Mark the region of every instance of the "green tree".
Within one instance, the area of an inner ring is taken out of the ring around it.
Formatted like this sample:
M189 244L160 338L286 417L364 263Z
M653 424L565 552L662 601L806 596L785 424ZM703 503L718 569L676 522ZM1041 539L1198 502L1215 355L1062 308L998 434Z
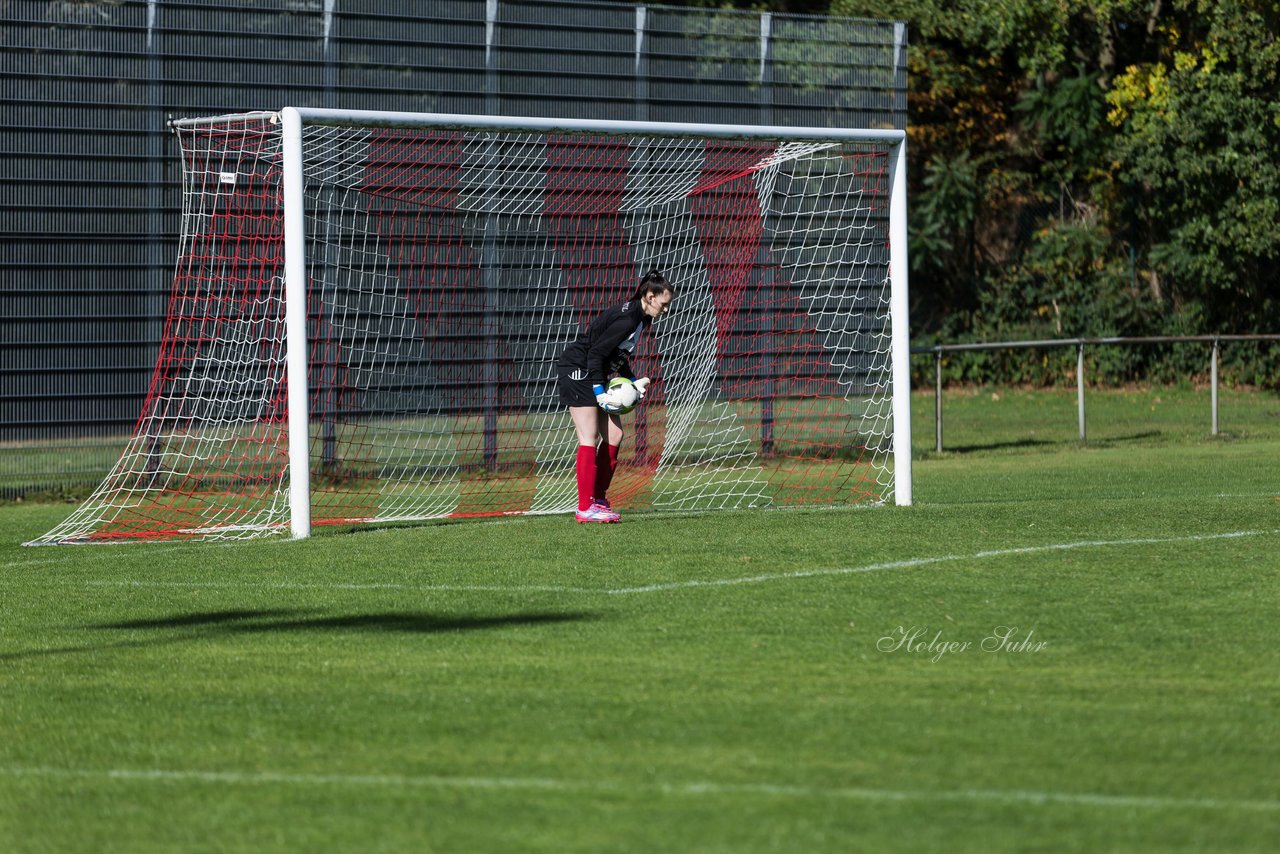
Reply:
M908 30L913 327L917 332L981 336L1020 331L1069 335L1272 331L1280 326L1280 293L1274 273L1280 240L1280 2L1267 0L833 0L829 4L733 3L741 7L906 21ZM1280 377L1280 369L1259 360L1248 376Z
M1120 132L1115 149L1117 187L1116 219L1129 222L1134 237L1147 249L1159 292L1179 311L1191 303L1210 331L1270 331L1280 323L1275 267L1280 251L1280 107L1275 94L1280 83L1280 6L1270 3L1229 0L1221 3L1183 2L1175 5L1175 15L1162 24L1168 46L1157 59L1128 66L1110 89L1111 120Z
M1056 62L1066 36L1055 42L1042 34L1063 30L1059 4L1037 0L990 3L962 0L959 4L940 0L899 0L882 4L858 0L834 0L830 12L858 17L887 17L909 23L909 144L911 151L912 312L916 329L960 331L968 315L979 308L983 284L1017 257L1028 229L1022 226L1027 208L1044 205L1049 195L1036 185L1034 146L1029 145L1018 107L1034 68Z

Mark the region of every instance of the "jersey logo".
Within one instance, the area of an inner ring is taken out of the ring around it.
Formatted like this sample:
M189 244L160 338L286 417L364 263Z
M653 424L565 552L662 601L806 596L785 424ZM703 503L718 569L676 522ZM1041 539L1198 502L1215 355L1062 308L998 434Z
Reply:
M587 371L582 369L576 369L569 374L570 379L576 381L581 381L587 379Z

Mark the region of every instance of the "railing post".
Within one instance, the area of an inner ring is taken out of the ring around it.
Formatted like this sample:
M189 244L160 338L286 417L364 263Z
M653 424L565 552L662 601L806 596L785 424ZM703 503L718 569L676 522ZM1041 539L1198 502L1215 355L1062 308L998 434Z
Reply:
M940 453L943 449L943 419L942 396L943 389L942 376L942 351L940 347L935 352L935 450Z
M1079 440L1083 443L1086 439L1085 401L1084 394L1085 387L1084 372L1084 342L1080 341L1077 346L1077 393Z
M1219 356L1219 339L1215 336L1212 341L1211 354L1211 435L1215 436L1219 435L1218 402L1218 378Z

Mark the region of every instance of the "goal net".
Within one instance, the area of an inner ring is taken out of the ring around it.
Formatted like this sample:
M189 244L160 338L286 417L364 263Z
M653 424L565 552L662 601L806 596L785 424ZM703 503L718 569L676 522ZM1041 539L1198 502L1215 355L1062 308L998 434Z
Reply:
M631 366L653 380L643 404L623 419L627 436L610 496L618 508L689 510L767 506L910 502L903 133L289 110L174 122L183 164L181 243L160 351L141 415L120 460L87 502L35 544L309 534L312 526L572 511L577 437L557 395L554 364L559 353L599 312L630 297L644 272L660 269L678 290L672 310L643 337Z

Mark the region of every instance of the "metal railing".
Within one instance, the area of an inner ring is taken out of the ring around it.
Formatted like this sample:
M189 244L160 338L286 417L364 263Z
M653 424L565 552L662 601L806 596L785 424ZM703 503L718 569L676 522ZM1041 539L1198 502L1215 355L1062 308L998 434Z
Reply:
M1085 346L1184 343L1210 343L1211 435L1219 434L1218 399L1219 354L1222 342L1247 341L1280 341L1280 334L1226 334L1221 335L1115 337L1054 339L1025 341L946 344L911 348L912 354L933 354L935 367L935 451L943 451L942 362L945 353L1018 349L1047 349L1061 347L1075 347L1077 354L1076 374L1077 394L1078 432L1080 441L1086 441L1085 372Z

